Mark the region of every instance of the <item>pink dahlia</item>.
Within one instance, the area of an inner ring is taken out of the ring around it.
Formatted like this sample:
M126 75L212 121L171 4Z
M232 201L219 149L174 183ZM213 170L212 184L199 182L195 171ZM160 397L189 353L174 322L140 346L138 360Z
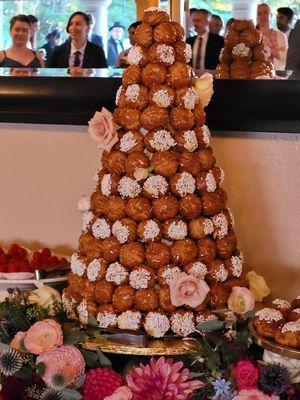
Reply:
M110 396L114 393L116 389L122 385L122 377L111 369L105 368L97 368L89 371L86 375L85 382L81 389L82 393L82 400L103 400L105 397Z
M84 373L85 369L85 362L83 357L80 351L74 346L66 345L42 354L37 357L36 364L43 363L45 367L45 371L42 378L47 385L51 387L58 388L66 387L70 385L75 381Z
M150 360L150 364L145 365L141 364L128 373L126 377L127 383L133 394L133 400L188 400L193 394L194 390L204 387L204 383L198 380L188 380L190 371L186 368L181 371L183 364L181 361L174 364L172 359L166 359L162 357L157 360L153 358Z

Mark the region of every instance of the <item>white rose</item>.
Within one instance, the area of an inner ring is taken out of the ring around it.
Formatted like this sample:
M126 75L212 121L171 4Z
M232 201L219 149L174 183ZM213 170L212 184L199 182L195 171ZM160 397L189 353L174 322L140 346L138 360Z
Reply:
M84 212L89 211L91 206L90 202L90 198L87 196L83 196L78 202L77 207L80 212Z
M50 307L50 315L54 315L53 312L53 306L54 302L62 303L61 302L61 297L58 291L55 289L47 285L45 285L41 283L35 283L38 288L34 290L29 293L27 298L28 298L29 303L35 303L39 305L44 308Z
M213 76L209 73L204 73L200 78L196 78L194 81L194 87L197 93L199 99L203 107L206 107L209 103L214 92L213 85Z

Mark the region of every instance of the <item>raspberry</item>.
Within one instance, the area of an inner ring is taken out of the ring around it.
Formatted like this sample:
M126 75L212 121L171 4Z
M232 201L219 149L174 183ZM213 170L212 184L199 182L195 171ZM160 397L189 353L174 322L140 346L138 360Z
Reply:
M47 248L43 248L41 252L43 257L47 257L47 258L52 256L51 250Z
M23 248L16 244L12 244L7 254L10 259L25 259L27 256L27 251Z
M29 263L27 259L23 259L21 260L13 260L9 262L8 267L8 272L31 272L31 268Z

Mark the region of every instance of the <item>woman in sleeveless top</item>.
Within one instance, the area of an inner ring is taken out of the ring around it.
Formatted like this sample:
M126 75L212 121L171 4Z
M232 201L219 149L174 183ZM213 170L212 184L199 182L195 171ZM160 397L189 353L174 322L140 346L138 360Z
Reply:
M27 43L29 39L30 35L30 21L27 16L21 14L17 16L12 18L10 22L10 35L12 39L12 46L9 48L0 52L0 67L21 68L40 68L43 62L41 54L33 51L27 48Z

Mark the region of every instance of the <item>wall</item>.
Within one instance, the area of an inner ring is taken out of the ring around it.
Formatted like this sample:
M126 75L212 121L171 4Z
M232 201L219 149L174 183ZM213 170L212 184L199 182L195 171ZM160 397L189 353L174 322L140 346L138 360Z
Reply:
M71 251L76 245L80 233L81 221L77 208L77 201L83 195L89 194L93 187L92 178L98 163L98 151L86 133L86 127L79 127L0 124L0 186L1 190L0 211L0 243L19 242L34 248L47 244L59 251ZM229 195L229 204L236 218L236 229L240 245L248 266L265 275L273 291L274 296L284 295L290 298L300 293L300 248L299 244L300 232L300 135L282 134L259 134L241 133L231 134L218 132L213 139L213 144L218 163L226 171L225 187Z

